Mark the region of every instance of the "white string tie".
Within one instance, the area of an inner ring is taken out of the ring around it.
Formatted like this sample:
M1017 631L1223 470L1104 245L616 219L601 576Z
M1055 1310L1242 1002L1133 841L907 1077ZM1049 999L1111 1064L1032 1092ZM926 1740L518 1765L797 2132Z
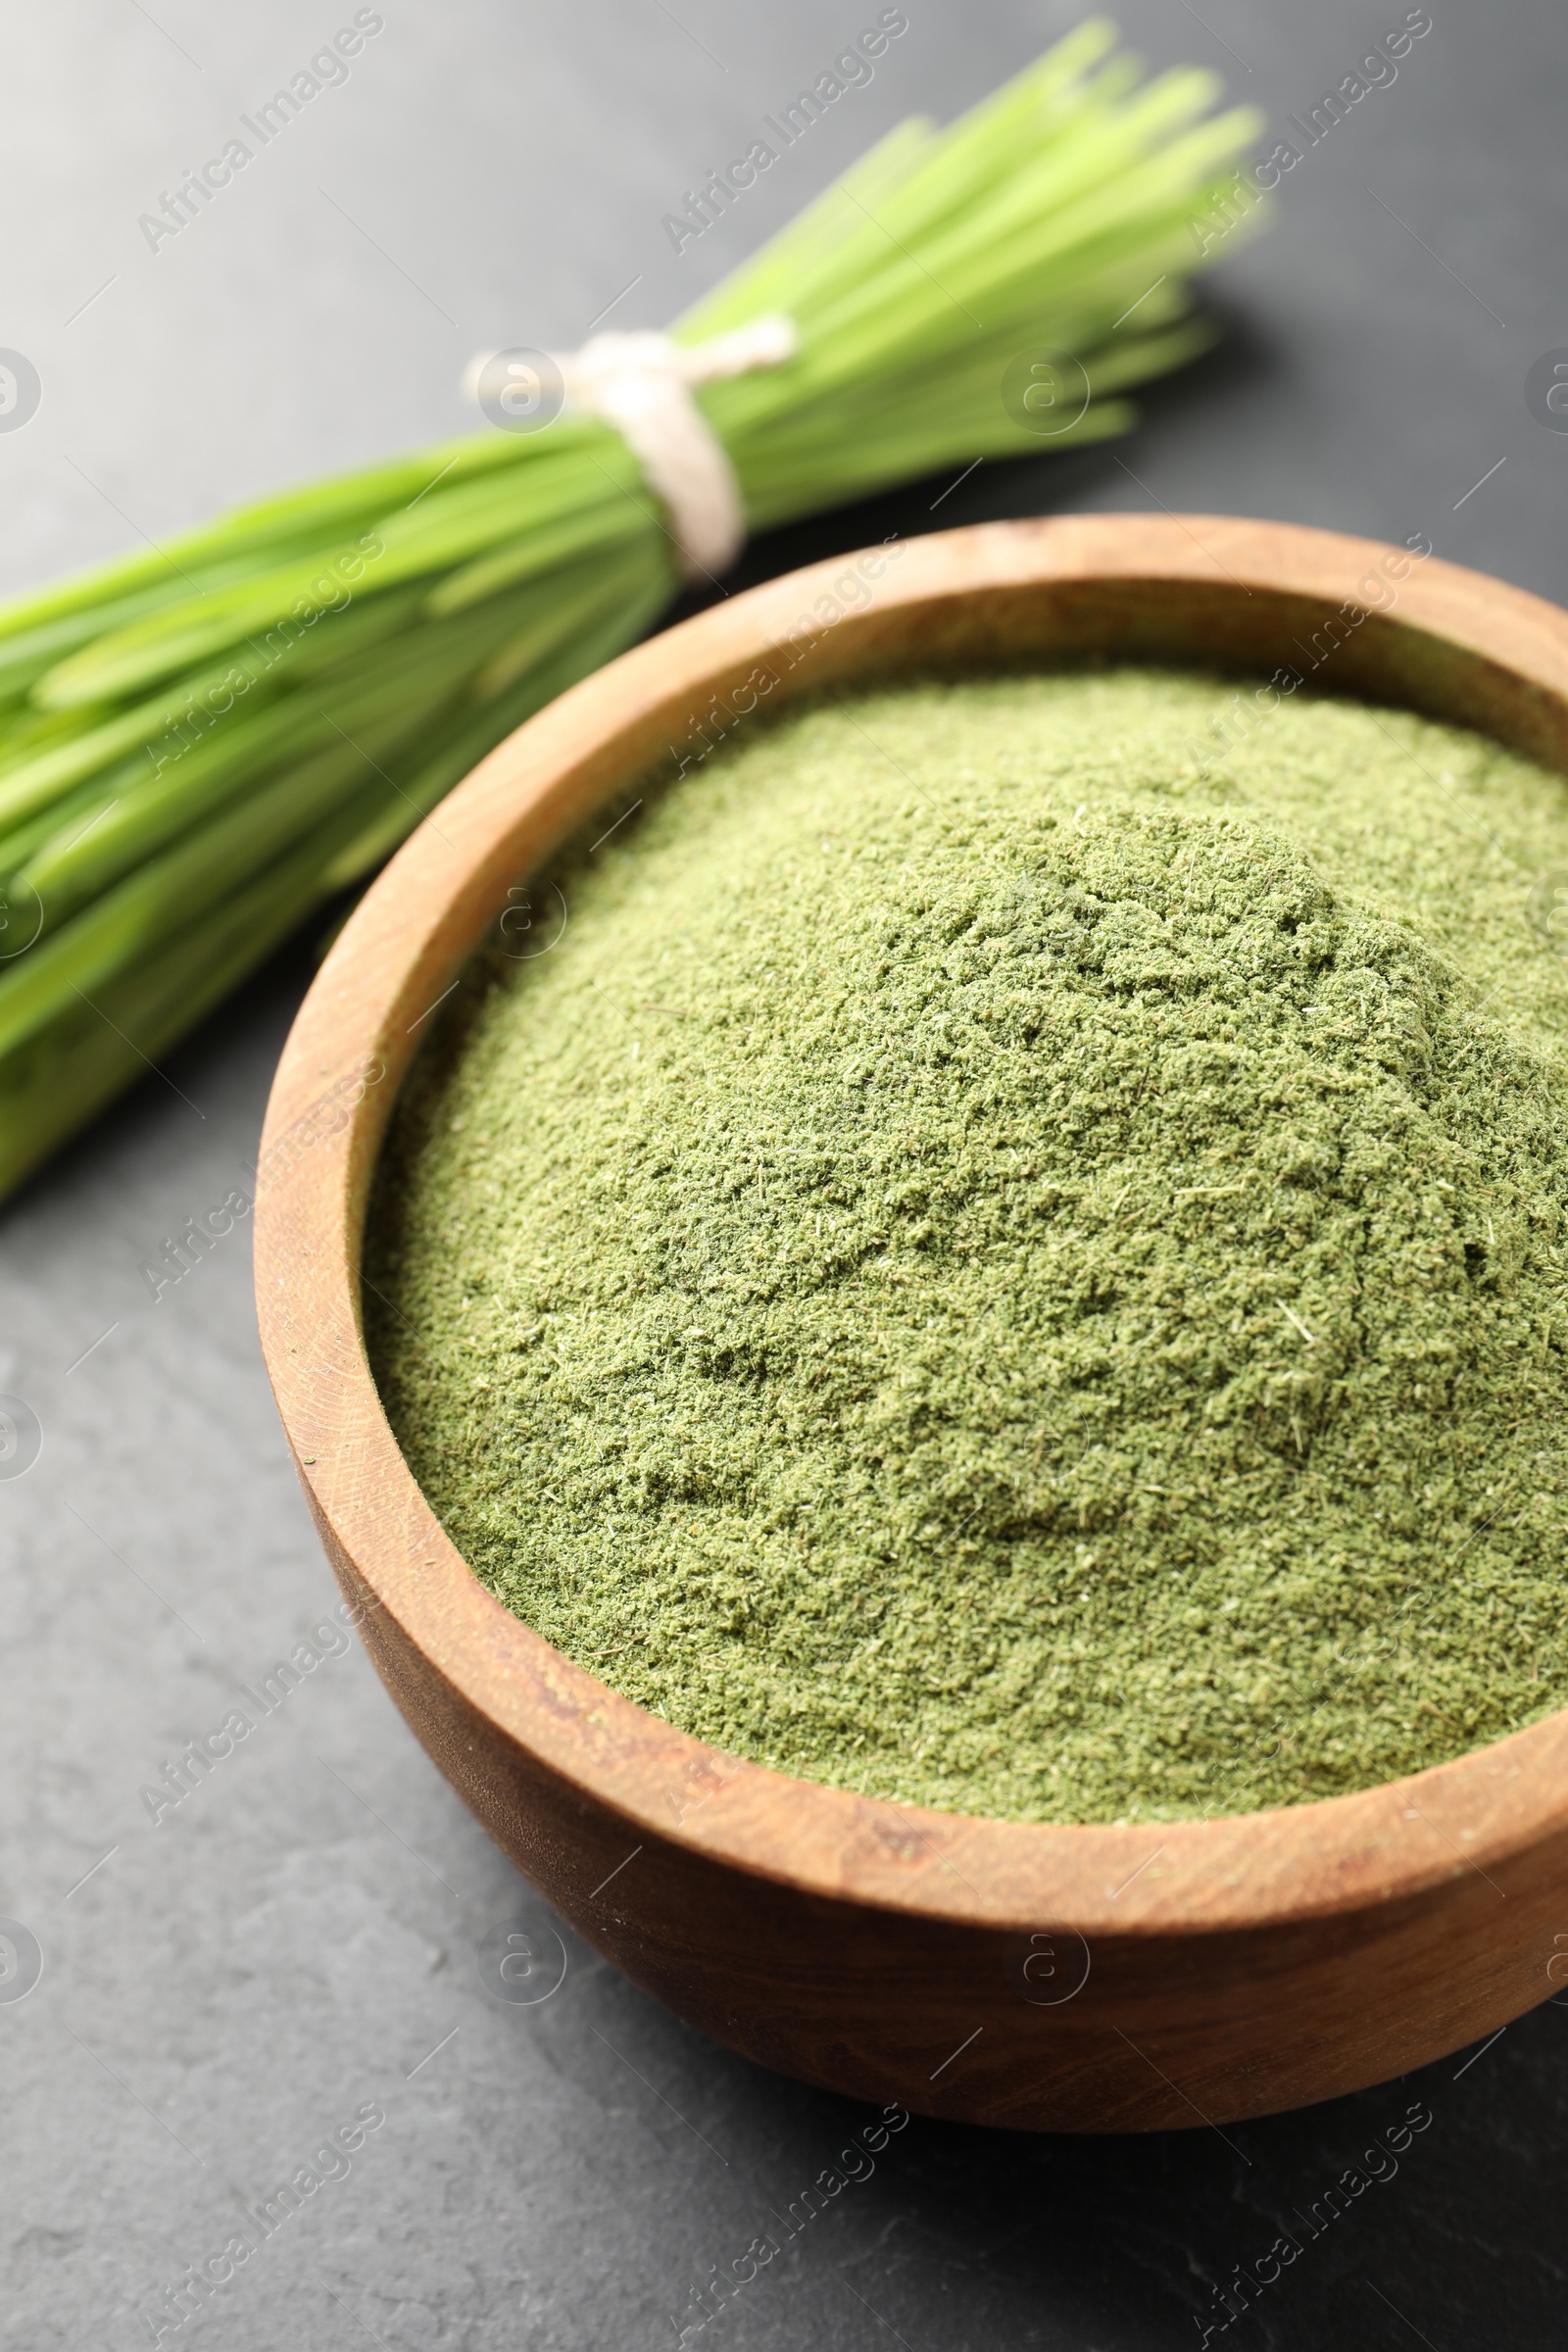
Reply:
M697 387L787 362L799 349L798 329L787 316L773 314L695 345L681 345L662 332L607 330L590 338L579 350L557 360L567 401L615 427L636 457L649 485L662 503L686 576L721 574L736 560L746 540L746 518L740 486L725 447L693 396Z

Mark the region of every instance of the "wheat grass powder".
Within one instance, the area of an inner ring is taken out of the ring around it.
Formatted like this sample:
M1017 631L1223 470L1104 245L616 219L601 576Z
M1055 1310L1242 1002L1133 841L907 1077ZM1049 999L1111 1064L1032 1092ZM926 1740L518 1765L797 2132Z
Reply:
M1568 900L1568 805L1561 780L1471 734L1396 711L1154 669L907 682L792 707L570 851L470 971L407 1088L378 1180L367 1252L368 1342L387 1412L416 1477L474 1573L546 1639L626 1696L718 1746L794 1774L906 1801L1021 1820L1155 1821L1292 1803L1369 1786L1489 1742L1567 1701L1562 1567L1568 1493L1568 964L1553 927Z

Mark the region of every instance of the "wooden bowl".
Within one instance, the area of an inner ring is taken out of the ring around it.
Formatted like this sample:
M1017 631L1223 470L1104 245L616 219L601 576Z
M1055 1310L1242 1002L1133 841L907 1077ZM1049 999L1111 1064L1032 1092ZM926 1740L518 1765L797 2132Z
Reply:
M368 1186L398 1085L436 1006L515 884L625 783L803 690L922 666L1087 654L1321 673L1316 682L1472 726L1558 769L1568 768L1568 616L1531 596L1431 558L1307 529L1232 518L1126 515L983 525L825 564L731 599L627 654L520 727L414 834L351 917L298 1014L272 1088L258 1184L256 1250L261 1335L280 1412L323 1543L384 1682L433 1758L500 1845L585 1938L680 2015L751 2058L854 2097L986 2125L1105 2132L1221 2123L1325 2098L1414 2069L1497 2029L1568 1981L1568 1712L1449 1764L1361 1793L1266 1813L1159 1827L1034 1826L902 1808L722 1756L621 1698L549 1646L479 1585L435 1520L384 1418L362 1342L359 1266Z

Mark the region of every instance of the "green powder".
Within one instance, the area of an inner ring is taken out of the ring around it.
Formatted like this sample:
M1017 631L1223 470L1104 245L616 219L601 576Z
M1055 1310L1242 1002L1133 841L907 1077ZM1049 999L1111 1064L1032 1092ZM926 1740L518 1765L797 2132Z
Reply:
M525 959L477 966L408 1093L388 1152L368 1247L371 1348L389 1414L416 1474L473 1570L540 1634L624 1694L719 1746L798 1775L906 1801L1024 1820L1159 1820L1291 1803L1361 1788L1463 1752L1568 1701L1562 1600L1568 1392L1568 965L1549 934L1554 877L1568 877L1568 799L1559 780L1467 733L1347 703L1245 697L1251 731L1211 774L1194 749L1237 689L1200 676L1116 670L910 685L800 707L740 740L559 868Z

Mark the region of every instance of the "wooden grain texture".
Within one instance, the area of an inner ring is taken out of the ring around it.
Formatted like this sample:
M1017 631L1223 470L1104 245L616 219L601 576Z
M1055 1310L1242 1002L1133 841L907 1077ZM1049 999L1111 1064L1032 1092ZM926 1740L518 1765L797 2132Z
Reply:
M258 1187L255 1249L261 1335L281 1416L323 1543L388 1689L429 1752L499 1844L585 1937L679 2014L749 2056L838 2091L956 2119L1019 2128L1113 2132L1224 2122L1328 2097L1414 2068L1492 2031L1554 1991L1568 1965L1568 1713L1452 1763L1374 1790L1267 1814L1134 1829L1011 1824L907 1808L791 1779L714 1752L624 1700L550 1647L482 1588L446 1538L398 1451L365 1359L358 1294L368 1178L397 1088L437 1004L515 884L617 790L741 716L842 678L1090 655L1302 668L1315 632L1335 645L1313 683L1460 720L1568 771L1568 616L1521 592L1429 558L1396 580L1400 550L1301 528L1223 517L1110 516L984 525L813 567L733 599L636 649L559 700L497 749L408 842L349 920L296 1019L270 1096Z

